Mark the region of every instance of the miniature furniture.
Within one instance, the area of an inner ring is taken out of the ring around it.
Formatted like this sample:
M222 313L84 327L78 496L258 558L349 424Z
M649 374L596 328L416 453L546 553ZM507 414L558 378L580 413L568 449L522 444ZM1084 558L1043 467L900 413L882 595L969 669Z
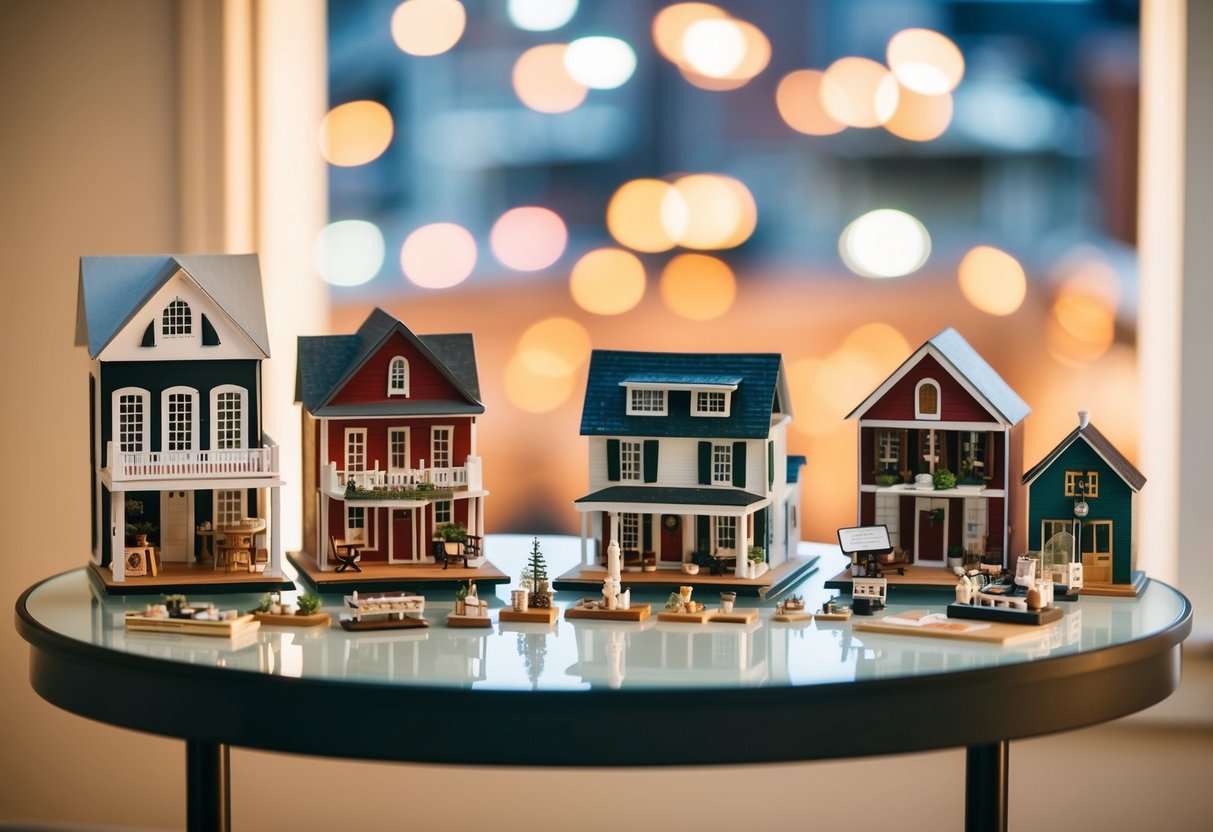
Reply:
M217 532L222 535L223 541L217 544L216 565L221 558L225 562L227 571L231 572L239 567L244 567L250 572L254 572L254 563L256 555L255 535L266 531L266 521L259 518L246 518L240 522L220 527Z
M16 604L17 629L30 646L30 682L40 697L70 712L117 726L182 738L187 750L187 805L189 829L230 829L228 746L337 757L449 764L552 766L687 765L686 748L695 748L697 764L738 764L898 754L964 746L967 750L967 829L1006 829L1010 741L1085 727L1139 711L1166 698L1180 682L1181 643L1191 631L1191 604L1179 591L1153 580L1138 597L1079 598L1034 649L1001 649L949 640L886 635L877 652L852 645L852 622L835 622L819 634L848 676L825 673L818 679L794 678L781 660L818 633L769 623L775 602L763 600L759 622L697 636L691 625L677 625L679 642L695 649L663 660L667 627L632 624L625 644L606 622L574 622L535 637L551 655L578 655L577 666L549 663L527 691L516 684L541 655L515 651L518 633L486 630L480 638L508 640L483 652L493 660L471 665L440 660L443 640L401 634L397 649L413 652L407 676L391 675L383 662L323 661L383 637L320 629L298 647L304 651L300 677L281 676L264 660L291 632L262 627L253 637L258 650L234 644L221 663L214 662L215 639L199 639L210 660L198 661L189 642L161 654L117 637L127 604L96 594L85 568L46 579L27 590ZM722 721L740 708L778 729L748 732L744 742L720 743ZM560 731L543 743L520 743L502 724L549 724L559 713ZM555 564L577 560L578 539L550 537L542 545ZM818 554L829 572L846 562L835 546L802 544L801 552ZM251 701L274 702L275 719L232 719ZM825 597L822 573L802 581L796 588L812 606ZM889 713L913 713L915 718L882 720L878 730L856 730L870 718L873 702ZM627 743L602 743L602 725L628 725ZM762 651L716 650L722 644L751 645L756 634L767 645ZM399 719L404 691L422 719ZM453 723L478 742L451 742ZM1083 772L1063 772L1069 786L1079 787ZM1049 708L1024 707L1025 702L1049 702Z
M344 572L350 569L358 573L362 571L357 562L360 556L360 541L338 541L330 535L329 542L333 557L339 562L334 572Z

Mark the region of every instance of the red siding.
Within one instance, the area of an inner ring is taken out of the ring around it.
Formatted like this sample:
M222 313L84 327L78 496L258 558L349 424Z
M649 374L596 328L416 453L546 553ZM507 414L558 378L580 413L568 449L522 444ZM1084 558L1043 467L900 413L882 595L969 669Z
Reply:
M858 525L865 526L875 525L875 492L860 492L860 513Z
M388 365L394 356L403 356L409 362L409 400L463 400L463 398L429 361L426 357L399 333L394 333L388 340L333 397L332 404L357 404L399 401L401 397L387 397Z
M345 432L347 428L365 428L367 432L367 453L366 470L389 470L388 443L388 432L390 428L407 426L410 430L410 467L420 467L420 461L425 459L427 467L432 467L431 440L431 427L436 426L448 426L454 428L451 461L453 467L462 467L471 452L471 433L472 417L463 416L439 417L423 419L333 419L329 421L329 445L326 459L337 463L338 470L345 470Z
M861 428L860 433L860 484L874 484L875 480L876 455L875 450L876 430L872 428Z
M943 421L997 422L932 355L925 355L896 384L863 415L862 419L903 420L913 420L915 416L915 389L919 381L929 377L939 384L942 409L941 416Z

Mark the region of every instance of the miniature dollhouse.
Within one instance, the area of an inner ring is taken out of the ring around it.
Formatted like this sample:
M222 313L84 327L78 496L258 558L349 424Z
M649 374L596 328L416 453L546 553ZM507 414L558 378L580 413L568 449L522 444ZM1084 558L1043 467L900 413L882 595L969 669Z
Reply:
M580 433L589 438L589 492L574 502L581 515L582 565L598 568L613 539L623 551L624 568L691 571L697 564L716 572L727 571L743 578L787 562L800 539L799 509L800 501L799 470L805 458L787 455L786 432L792 414L782 361L778 354L687 354L595 350L591 358ZM688 575L678 575L681 581L694 582Z
M111 592L138 577L188 585L194 581L265 582L282 574L279 522L280 487L278 447L263 433L262 360L270 356L258 261L256 255L161 255L80 258L76 344L87 347L91 360L89 395L92 557Z
M1146 482L1145 477L1090 423L1088 411L1079 410L1077 426L1038 464L1024 474L1023 482L1027 490L1027 549L1041 554L1041 567L1046 573L1072 559L1081 558L1084 594L1112 593L1117 587L1125 594L1133 594L1137 495Z
M299 338L296 399L303 404L304 556L324 573L337 566L450 564L475 568L483 563L484 490L477 447L476 418L483 413L472 336L468 334L417 335L393 316L376 308L354 334ZM467 580L463 570L453 570L450 580Z
M960 565L965 556L1005 565L1008 550L1021 551L1022 543L1012 539L1012 514L1022 469L1022 422L1031 409L955 330L950 328L929 339L846 418L859 420L859 526L885 525L895 552L893 560L924 566Z

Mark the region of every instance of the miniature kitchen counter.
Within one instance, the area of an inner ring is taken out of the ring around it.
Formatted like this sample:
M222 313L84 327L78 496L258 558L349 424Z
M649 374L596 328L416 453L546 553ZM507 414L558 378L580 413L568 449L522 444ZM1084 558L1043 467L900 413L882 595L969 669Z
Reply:
M143 606L137 599L105 595L81 569L46 579L23 593L17 604L17 629L31 645L30 678L34 690L54 705L89 719L186 740L189 829L229 829L228 746L357 759L487 765L560 766L688 765L684 748L697 748L696 764L733 764L868 756L967 747L967 829L1005 829L1010 740L1080 728L1136 712L1166 698L1180 683L1180 644L1191 630L1191 605L1179 591L1152 580L1139 598L1083 598L1067 606L1062 621L1038 629L1040 638L1006 646L854 631L851 622L771 622L777 599L738 601L737 610L759 609L755 624L657 625L656 615L642 621L560 620L551 626L497 624L509 588L488 599L495 627L483 630L454 629L441 624L454 599L430 594L433 625L423 630L353 633L336 628L266 628L231 640L124 630L124 615ZM802 544L801 553L821 556L824 569L794 587L812 610L831 597L821 582L845 563L836 545ZM555 572L579 558L578 539L545 536L542 549ZM522 565L532 538L500 535L491 538L495 557L500 564ZM529 743L521 740L540 720L552 725L553 742ZM232 719L258 700L273 710L274 719ZM953 593L929 600L916 594L912 606L944 610ZM554 603L563 610L581 601L580 593L558 592ZM778 730L747 731L745 722L753 713ZM604 725L629 741L602 744ZM422 719L400 719L402 697ZM745 734L744 742L717 743L721 733ZM476 739L473 744L452 740L451 726ZM226 594L225 605L252 609L256 596L237 603ZM324 596L325 610L339 611L341 596ZM660 611L665 599L637 594ZM893 602L890 614L910 605Z

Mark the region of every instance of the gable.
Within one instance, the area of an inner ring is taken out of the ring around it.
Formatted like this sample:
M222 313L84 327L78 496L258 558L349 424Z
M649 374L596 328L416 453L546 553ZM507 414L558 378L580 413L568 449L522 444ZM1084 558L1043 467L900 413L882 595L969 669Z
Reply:
M1041 461L1023 475L1022 483L1029 485L1045 473L1055 468L1073 467L1078 462L1092 458L1092 454L1099 459L1126 485L1133 491L1138 491L1144 486L1146 479L1137 468L1128 461L1094 425L1087 423L1076 428Z
M463 395L442 373L426 354L397 331L392 333L333 394L329 399L328 405L334 407L371 404L394 405L400 408L416 407L430 413L434 404L466 405L467 401ZM388 396L388 371L391 360L397 356L404 357L408 364L408 397Z
M876 420L915 420L916 390L920 381L929 380L936 382L940 389L940 419L930 421L959 422L984 422L1001 421L946 368L934 356L927 354L897 380L881 397L870 404L862 418Z

